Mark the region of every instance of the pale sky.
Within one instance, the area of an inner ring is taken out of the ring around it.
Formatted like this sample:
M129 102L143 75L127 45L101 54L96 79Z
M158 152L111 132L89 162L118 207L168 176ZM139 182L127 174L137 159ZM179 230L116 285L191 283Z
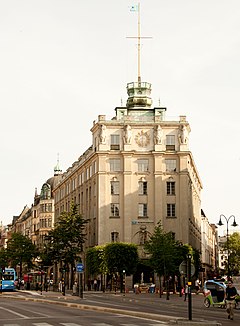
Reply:
M11 223L13 215L19 215L26 205L31 206L36 188L40 191L42 184L53 175L59 152L60 166L64 172L91 144L92 140L90 129L100 113L110 118L115 116L115 106L125 105L127 99L126 84L137 80L137 41L126 36L137 36L137 14L129 11L138 1L121 0L0 0L0 107L1 111L0 126L0 199L0 220L5 224ZM240 138L240 99L239 95L240 79L240 0L141 0L141 35L153 37L142 41L141 52L141 80L152 83L153 105L167 106L167 118L185 115L191 127L190 146L203 186L202 197L202 208L211 223L217 223L221 213L228 217L235 214L237 223L240 224L239 188L240 180L240 153L237 145ZM226 221L224 226L219 231L226 229Z

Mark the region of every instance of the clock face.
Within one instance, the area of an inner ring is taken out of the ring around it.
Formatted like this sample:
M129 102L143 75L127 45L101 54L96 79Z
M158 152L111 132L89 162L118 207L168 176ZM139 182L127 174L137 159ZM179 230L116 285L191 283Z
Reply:
M144 132L143 130L137 134L135 138L136 142L139 145L137 146L143 147L147 146L150 142L150 137L147 132Z

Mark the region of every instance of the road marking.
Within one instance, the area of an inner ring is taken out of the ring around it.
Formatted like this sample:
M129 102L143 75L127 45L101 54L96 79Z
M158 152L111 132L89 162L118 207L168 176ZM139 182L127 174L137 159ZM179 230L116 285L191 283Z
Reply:
M114 326L112 324L102 323L93 323L93 325L100 326ZM136 325L135 324L135 326L136 326Z
M73 323L60 323L61 325L68 326L81 326L79 324Z
M10 309L4 308L5 307L0 307L0 309L7 311L20 317L24 319L29 319L29 317L16 312Z
M52 326L52 324L46 323L33 323L33 325L40 326Z

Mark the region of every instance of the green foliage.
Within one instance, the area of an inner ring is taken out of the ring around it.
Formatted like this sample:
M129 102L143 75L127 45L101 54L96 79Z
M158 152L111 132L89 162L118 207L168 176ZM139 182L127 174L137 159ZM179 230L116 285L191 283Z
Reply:
M86 253L86 265L88 273L88 274L95 275L103 273L101 274L106 274L108 271L106 264L105 253L105 246L96 246L92 248L89 248Z
M110 273L114 273L118 271L121 275L124 269L127 275L133 274L136 271L139 258L138 257L137 247L135 244L121 243L110 243L105 246L105 254L106 264L107 268Z
M173 238L171 232L169 233L164 232L162 227L160 223L155 227L153 235L151 236L149 240L144 246L144 248L151 256L149 260L149 264L160 277L162 275L167 276L175 272L176 268L176 262L178 259L178 249L177 244Z
M1 248L0 251L0 266L8 267L8 263L7 252L5 248Z
M86 240L86 235L85 230L88 220L84 219L78 212L78 205L72 203L69 212L63 212L56 223L54 229L49 232L48 239L50 240L45 249L42 255L48 256L50 260L63 261L66 263L74 264L74 262L79 256L83 249L83 245Z
M198 276L198 275L201 265L201 255L199 250L193 248L192 251L193 259L193 263L195 267L195 276L199 277Z
M193 251L192 247L188 244L184 244L184 245L177 241L175 244L176 244L177 256L176 255L175 266L175 271L174 271L176 275L179 274L179 266L184 260L185 262L187 258L186 258L189 253L191 253L193 256Z
M238 275L240 270L240 234L237 232L236 232L231 235L230 235L228 240L229 252L229 267L231 274L236 275ZM227 251L227 242L226 242L223 247L224 251L228 252ZM227 261L225 265L227 272Z
M29 238L25 236L20 233L13 233L11 238L7 243L6 256L10 266L14 267L19 264L21 265L24 264L29 268L33 267L33 259L37 257L39 253L36 247Z

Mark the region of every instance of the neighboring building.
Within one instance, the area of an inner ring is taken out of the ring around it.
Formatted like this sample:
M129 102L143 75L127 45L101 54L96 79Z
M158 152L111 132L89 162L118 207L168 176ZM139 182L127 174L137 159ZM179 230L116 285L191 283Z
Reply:
M227 236L225 235L221 236L220 235L218 239L219 245L219 267L222 272L226 269L225 265L228 259L228 255L227 250L223 250L223 247L227 241Z
M1 221L0 228L0 249L2 248L6 248L6 246L8 238L8 226L4 226Z
M211 224L202 209L201 213L202 215L201 233L202 237L201 254L202 268L201 270L203 274L202 273L202 278L205 279L209 277L207 276L212 276L218 273L219 268L218 267L218 235L217 228L215 224Z
M54 203L53 190L56 186L59 181L61 177L61 171L59 167L59 162L54 169L54 176L48 179L42 186L41 191L39 196L37 193L37 189L35 190L34 203L31 210L32 211L31 220L31 237L32 241L40 250L43 249L46 240L45 237L54 226Z
M91 130L92 134L92 144L66 172L62 175L62 179L54 189L55 205L55 219L64 211L68 211L72 201L79 204L80 213L90 221L88 225L88 234L86 246L94 246L117 241L133 243L139 245L140 252L143 256L142 246L154 229L160 221L165 231L172 232L176 240L192 245L196 249L201 250L201 194L202 184L191 153L189 149L189 139L190 127L185 116L181 116L177 119L166 119L166 108L158 107L152 107L151 92L151 84L139 81L127 84L128 99L125 107L117 107L113 118L107 120L105 115L99 115L98 121L93 123Z
M25 205L20 215L18 216L14 216L13 219L11 230L11 232L14 232L21 233L21 234L30 238L31 226L31 215L32 213L31 208L30 208L26 205Z

